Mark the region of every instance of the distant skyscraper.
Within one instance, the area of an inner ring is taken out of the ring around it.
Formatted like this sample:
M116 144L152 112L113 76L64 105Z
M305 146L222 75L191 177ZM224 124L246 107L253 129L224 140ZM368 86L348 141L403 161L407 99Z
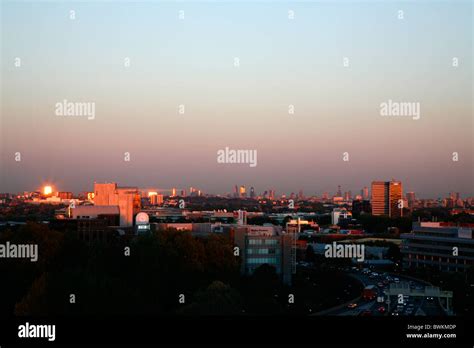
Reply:
M363 199L366 200L370 199L369 198L369 191L368 187L364 187L362 190L361 194Z
M181 192L181 197L186 197L186 189L182 189Z
M349 192L345 192L344 195L344 200L346 201L350 201L352 199L352 195L351 191L347 191Z
M338 185L338 189L336 195L338 197L342 197L342 194L341 187L342 186Z
M393 180L389 182L377 181L372 182L372 197L371 201L372 207L372 215L385 215L391 217L398 217L402 216L402 208L399 208L399 204L402 199L402 183L398 181L393 181Z
M171 192L171 196L174 197L176 196L176 188L172 188Z
M409 208L413 208L414 205L416 200L416 197L414 192L407 192L406 195L408 206Z
M255 198L255 190L253 186L250 188L250 198L253 199Z
M235 198L239 197L239 190L238 185L235 185L234 188L233 194Z
M247 195L246 193L246 189L244 185L243 185L241 186L240 187L240 196L241 198L245 198Z
M275 198L275 191L272 189L270 189L269 194L269 199L274 200Z
M302 189L299 190L298 199L303 200L304 198L304 194Z
M458 192L451 192L450 194L450 198L454 200L459 200L460 198L460 193Z

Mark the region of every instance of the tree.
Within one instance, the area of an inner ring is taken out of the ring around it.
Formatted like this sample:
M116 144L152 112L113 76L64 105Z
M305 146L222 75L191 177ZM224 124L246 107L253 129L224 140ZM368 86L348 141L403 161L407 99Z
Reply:
M205 290L201 290L196 293L194 301L189 305L178 311L179 314L194 315L237 315L242 313L243 305L242 299L239 293L228 285L220 281L214 281Z

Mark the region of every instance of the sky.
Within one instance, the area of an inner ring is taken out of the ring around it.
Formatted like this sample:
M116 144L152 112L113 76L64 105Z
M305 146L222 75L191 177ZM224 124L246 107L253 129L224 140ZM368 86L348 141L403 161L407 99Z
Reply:
M437 198L453 191L466 196L474 196L473 59L473 3L469 1L240 1L5 1L1 3L1 42L0 193L34 190L44 183L52 183L59 191L91 191L94 182L111 181L139 187L180 188L198 187L205 192L223 194L231 191L234 185L254 186L257 193L273 188L278 193L298 192L301 188L306 194L334 193L339 185L355 193L375 180L401 180L405 191L415 191L418 196ZM257 150L258 165L217 163L217 151L224 148ZM388 101L420 103L420 117L381 117L380 104ZM56 104L63 101L95 103L95 118L56 115ZM459 66L453 67L453 58L457 58ZM294 105L294 114L289 113L289 105ZM453 152L458 153L458 161L453 161Z

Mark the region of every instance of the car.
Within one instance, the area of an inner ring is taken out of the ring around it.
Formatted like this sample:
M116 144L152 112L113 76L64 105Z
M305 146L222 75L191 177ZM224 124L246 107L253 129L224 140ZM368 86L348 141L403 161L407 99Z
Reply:
M378 312L383 314L384 313L386 312L386 308L384 306L380 306L377 310Z
M426 297L426 300L431 301L435 300L434 299L433 297Z
M399 316L399 312L398 311L394 311L390 314L393 316Z
M399 280L401 279L397 278L392 279L397 283L401 281Z
M361 312L360 316L372 316L372 311L370 310L366 310L362 312Z
M381 282L380 282L376 285L380 288L383 288L384 286L385 285Z
M350 309L353 309L359 306L358 305L357 303L350 303L347 307Z

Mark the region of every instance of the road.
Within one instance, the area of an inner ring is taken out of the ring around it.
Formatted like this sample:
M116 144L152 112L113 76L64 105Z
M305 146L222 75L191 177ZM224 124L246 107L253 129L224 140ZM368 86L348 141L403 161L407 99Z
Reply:
M446 315L436 299L421 297L416 297L410 298L406 295L403 299L403 303L397 304L397 298L392 297L391 313L388 313L387 297L385 293L391 283L406 282L413 289L424 290L425 283L398 275L386 273L378 274L372 272L364 273L360 270L352 269L348 271L351 276L359 280L365 286L371 285L375 286L377 293L377 297L383 297L384 302L378 303L376 299L372 300L359 299L352 304L353 308L346 307L338 308L333 311L326 312L325 315L346 316L382 316L389 315L412 316L433 316Z

